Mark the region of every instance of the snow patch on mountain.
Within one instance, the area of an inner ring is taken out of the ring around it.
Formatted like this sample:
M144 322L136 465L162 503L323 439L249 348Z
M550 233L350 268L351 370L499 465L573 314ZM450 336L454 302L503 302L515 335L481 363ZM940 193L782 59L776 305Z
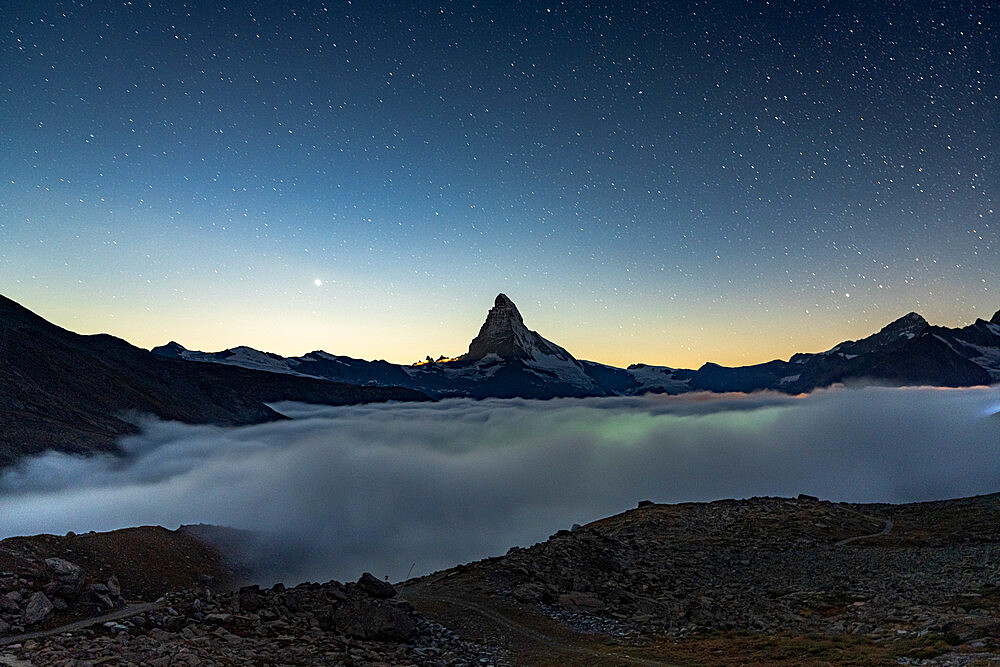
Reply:
M627 371L641 385L634 393L642 393L652 391L658 391L663 393L672 394L682 393L690 390L689 381L690 375L671 367L640 364L629 365ZM679 373L684 375L679 378Z

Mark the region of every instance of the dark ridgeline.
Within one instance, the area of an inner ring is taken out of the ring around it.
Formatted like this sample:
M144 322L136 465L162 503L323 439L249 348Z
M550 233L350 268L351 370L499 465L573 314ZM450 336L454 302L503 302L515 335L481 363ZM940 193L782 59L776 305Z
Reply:
M5 297L0 296L0 466L10 464L20 457L52 449L71 453L115 452L117 438L139 431L128 419L130 413L147 413L167 420L222 425L243 425L283 419L264 402L294 400L335 405L388 400L427 400L426 396L413 390L387 387L362 387L319 379L272 373L219 364L199 364L158 356L107 334L79 335L54 325Z

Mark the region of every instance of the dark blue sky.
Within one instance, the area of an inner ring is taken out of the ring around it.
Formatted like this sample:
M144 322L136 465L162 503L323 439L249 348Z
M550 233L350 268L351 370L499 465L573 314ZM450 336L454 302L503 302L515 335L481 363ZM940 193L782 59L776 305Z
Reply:
M191 347L216 348L246 344L289 354L312 349L402 361L463 351L498 290L517 301L529 325L582 357L615 363L745 363L823 347L868 333L912 309L941 324L956 325L1000 309L996 208L998 109L996 10L981 2L810 3L781 1L633 3L184 3L6 3L0 67L0 291L73 330L110 330L146 347L174 338Z

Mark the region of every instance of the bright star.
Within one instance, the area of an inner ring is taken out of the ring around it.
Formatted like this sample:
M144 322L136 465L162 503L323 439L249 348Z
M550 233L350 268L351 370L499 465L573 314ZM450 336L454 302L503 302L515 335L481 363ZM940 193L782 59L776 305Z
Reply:
M314 284L316 287L322 286L323 282L321 279L317 278L313 280Z

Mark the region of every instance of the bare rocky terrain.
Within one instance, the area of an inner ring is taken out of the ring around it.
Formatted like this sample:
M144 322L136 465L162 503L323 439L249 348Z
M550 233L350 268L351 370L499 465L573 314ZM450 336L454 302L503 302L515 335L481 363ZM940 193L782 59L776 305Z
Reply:
M5 634L56 628L55 634L1 640L0 664L66 665L405 664L464 665L495 664L994 664L1000 662L1000 494L956 500L902 505L833 503L805 496L666 505L643 502L634 510L557 533L537 545L391 586L368 575L355 582L231 589L238 576L215 551L194 538L198 530L133 529L89 536L17 538L0 542ZM67 632L61 624L96 615L99 623ZM46 605L31 604L38 594L46 595L54 610L34 619ZM134 556L122 551L127 540Z

